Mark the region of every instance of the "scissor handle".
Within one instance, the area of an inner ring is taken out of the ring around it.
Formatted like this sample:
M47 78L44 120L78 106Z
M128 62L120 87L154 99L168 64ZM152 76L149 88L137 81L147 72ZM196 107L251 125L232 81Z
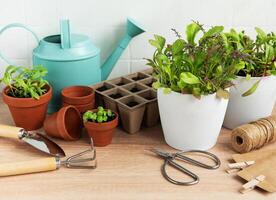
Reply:
M179 158L181 160L191 164L197 166L208 169L216 169L220 167L221 163L219 158L215 155L209 152L200 150L191 150L189 151L185 151L177 153L174 154L174 158ZM197 160L191 158L187 156L183 155L183 153L198 153L204 155L211 160L214 161L215 165L208 165L201 162Z
M162 169L161 169L163 177L170 182L174 184L179 185L187 186L197 184L199 181L199 177L195 174L187 169L183 167L177 163L173 161L175 159L173 158L167 158L162 166ZM174 179L173 179L168 175L166 170L166 166L167 166L169 165L177 169L185 174L189 176L194 180L190 181L186 181L184 182L182 181L178 181Z

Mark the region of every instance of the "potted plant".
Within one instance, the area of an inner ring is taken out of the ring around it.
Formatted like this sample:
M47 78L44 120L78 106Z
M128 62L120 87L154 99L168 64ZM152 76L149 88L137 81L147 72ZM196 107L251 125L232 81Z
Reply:
M94 110L88 111L86 111L83 115L83 117L84 125L90 137L93 139L95 146L105 146L111 143L114 131L118 124L118 114L108 109L105 109L101 106Z
M162 126L166 142L171 146L177 149L183 150L194 149L206 150L211 148L215 144L221 128L225 113L229 97L228 88L232 85L231 80L233 80L241 65L239 59L233 59L234 55L228 48L225 42L225 38L222 32L224 28L221 26L215 26L206 31L204 30L203 26L196 22L193 22L186 27L186 39L173 29L178 38L171 44L165 45L166 41L163 36L155 35L153 40L149 40L150 44L156 48L152 59L148 59L148 65L152 66L157 80L153 85L158 91L158 104ZM200 37L197 41L194 39Z
M232 129L242 124L250 122L271 115L275 103L276 97L276 37L274 33L266 33L259 28L255 28L257 35L255 41L246 35L244 31L238 33L233 29L229 32L225 34L229 48L236 52L236 58L243 58L244 62L244 67L237 72L238 77L234 82L235 86L230 88L230 98L224 122L225 127Z
M44 67L40 66L35 66L31 69L26 67L22 67L8 66L6 70L2 79L0 79L0 82L3 82L6 86L3 90L2 94L3 100L8 106L16 126L21 127L27 130L35 130L41 128L46 115L48 104L52 96L52 89L46 80L43 79L47 73L47 71Z

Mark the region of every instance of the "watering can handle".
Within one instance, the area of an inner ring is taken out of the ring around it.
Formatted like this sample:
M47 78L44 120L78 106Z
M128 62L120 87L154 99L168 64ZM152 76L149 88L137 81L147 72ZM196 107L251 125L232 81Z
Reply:
M60 32L61 38L61 47L62 49L66 49L71 48L71 39L70 28L70 24L68 19L64 19L66 20L61 20L60 23L60 30L61 34Z
M14 23L10 24L6 26L1 29L0 30L0 35L6 30L10 28L14 28L17 27L22 28L32 33L33 37L34 36L38 43L39 43L39 39L37 35L33 30L26 26L22 24L18 23ZM0 52L0 58L1 58L5 61L10 65L12 65L12 62Z

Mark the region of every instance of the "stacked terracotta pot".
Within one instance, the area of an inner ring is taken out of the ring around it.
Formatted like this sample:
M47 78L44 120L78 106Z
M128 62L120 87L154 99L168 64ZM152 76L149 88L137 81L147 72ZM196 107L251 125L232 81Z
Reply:
M79 111L80 113L84 113L85 111L94 109L95 107L95 95L93 89L87 86L71 86L73 87L68 87L63 89L61 93L62 97L62 107L71 105L76 107Z

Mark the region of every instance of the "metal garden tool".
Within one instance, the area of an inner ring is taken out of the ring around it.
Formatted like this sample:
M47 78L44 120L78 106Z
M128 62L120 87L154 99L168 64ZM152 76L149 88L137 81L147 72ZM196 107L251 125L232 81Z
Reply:
M30 133L25 130L25 129L18 127L3 125L0 124L0 137L11 138L18 139L22 140L33 147L43 152L52 156L59 157L63 157L66 155L65 154L61 147L51 140L45 136L39 133Z
M96 158L96 151L94 147L92 139L91 138L91 143L90 148L86 150L75 155L69 157L65 160L61 160L60 157L50 157L33 160L27 161L8 163L0 165L0 177L18 175L33 173L51 171L55 170L60 168L61 166L62 165L68 168L91 169L95 169L97 165Z
M187 186L197 184L199 181L199 176L194 173L186 168L182 165L179 164L175 161L178 160L185 162L183 163L188 163L192 165L196 166L210 170L213 170L219 168L221 163L218 157L210 152L198 150L182 151L175 153L171 153L158 149L153 148L148 150L152 152L164 159L164 163L161 168L161 172L164 178L168 181L174 184L179 185ZM193 179L194 180L188 181L179 181L172 178L171 178L167 172L167 167L170 166L178 170ZM213 161L214 165L209 165L199 161L192 158L185 154L196 154L199 156L205 157L212 161Z

